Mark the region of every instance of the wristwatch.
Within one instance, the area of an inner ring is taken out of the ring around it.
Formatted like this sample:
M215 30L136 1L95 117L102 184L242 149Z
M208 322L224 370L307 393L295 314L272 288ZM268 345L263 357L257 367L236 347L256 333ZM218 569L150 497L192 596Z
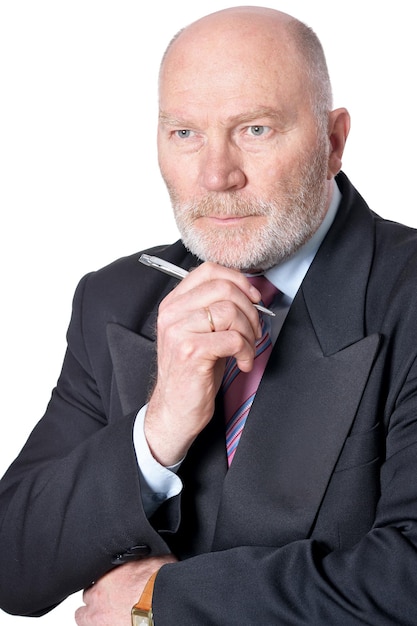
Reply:
M131 613L132 626L154 626L152 607L152 599L154 583L158 572L158 570L156 570L149 579L138 601L134 606Z

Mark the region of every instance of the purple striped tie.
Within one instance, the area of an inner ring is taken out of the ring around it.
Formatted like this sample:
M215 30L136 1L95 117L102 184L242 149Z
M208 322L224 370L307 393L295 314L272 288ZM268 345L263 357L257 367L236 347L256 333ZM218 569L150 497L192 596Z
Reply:
M226 444L229 467L232 461L249 412L266 365L272 349L271 339L261 314L262 336L257 342L253 369L249 372L241 372L237 366L235 358L231 356L227 361L222 383L224 410L226 425ZM263 276L249 277L250 282L259 290L262 296L262 304L268 307L278 292L277 288Z

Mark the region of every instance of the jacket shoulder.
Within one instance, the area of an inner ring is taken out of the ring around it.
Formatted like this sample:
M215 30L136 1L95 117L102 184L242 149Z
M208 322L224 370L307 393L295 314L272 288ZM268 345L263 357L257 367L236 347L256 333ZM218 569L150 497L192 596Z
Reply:
M138 319L155 308L165 293L176 285L176 280L139 263L139 258L142 253L150 254L163 257L173 263L187 267L192 258L180 241L173 244L157 246L120 258L97 270L84 275L78 285L74 296L72 322L76 321L83 326L85 331L94 333L109 322L115 322L130 328L136 326Z

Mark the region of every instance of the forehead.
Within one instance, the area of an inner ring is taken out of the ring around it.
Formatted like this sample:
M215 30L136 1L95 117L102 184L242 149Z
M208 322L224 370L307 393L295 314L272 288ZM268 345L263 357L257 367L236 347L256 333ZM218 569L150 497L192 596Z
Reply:
M168 51L161 69L160 82L160 103L163 110L173 108L211 107L235 110L238 105L246 109L258 107L281 108L287 102L297 103L305 94L303 65L291 39L283 28L260 27L255 23L245 21L237 25L223 24L214 28L194 28L181 34Z

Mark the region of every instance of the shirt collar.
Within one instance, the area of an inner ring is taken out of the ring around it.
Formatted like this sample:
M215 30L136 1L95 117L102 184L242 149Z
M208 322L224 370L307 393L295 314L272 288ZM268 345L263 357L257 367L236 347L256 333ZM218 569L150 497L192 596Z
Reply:
M333 188L331 201L326 214L320 226L311 238L292 256L286 260L265 272L265 276L284 294L292 300L297 292L313 260L315 255L335 218L342 195L336 183L333 178Z

